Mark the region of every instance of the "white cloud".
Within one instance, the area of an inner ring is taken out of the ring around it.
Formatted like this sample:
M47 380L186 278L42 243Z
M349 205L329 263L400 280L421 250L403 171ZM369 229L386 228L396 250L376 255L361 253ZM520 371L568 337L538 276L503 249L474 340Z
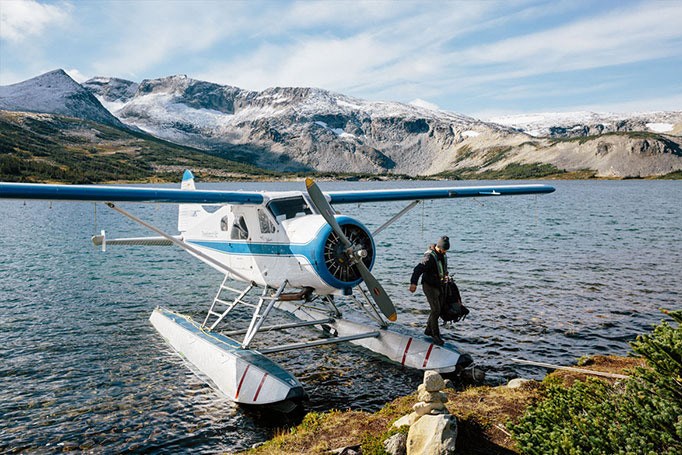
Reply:
M93 63L94 70L99 74L137 75L142 74L148 77L148 72L156 66L171 63L178 67L178 73L187 71L184 59L193 57L214 45L220 40L238 33L243 30L245 18L241 12L245 4L233 2L218 3L214 2L164 2L148 1L135 3L123 2L110 4L110 12L117 27L118 41L104 52L101 58Z
M544 31L506 39L491 44L476 46L452 55L453 60L472 66L480 65L490 72L489 65L510 65L517 73L507 71L506 75L517 77L561 71L589 69L648 60L682 54L680 43L682 36L682 4L675 2L644 3L640 8L619 12L611 11L603 16L585 19Z
M92 77L83 75L78 69L69 69L64 71L73 79L77 82L80 83L85 82L85 81L90 79Z
M32 0L3 0L0 4L0 39L3 39L14 42L20 42L25 40L30 37L41 35L51 26L64 26L70 19L71 6L65 3L59 4L42 4Z
M418 107L420 107L432 110L440 110L439 106L433 103L418 98L409 102L409 104Z

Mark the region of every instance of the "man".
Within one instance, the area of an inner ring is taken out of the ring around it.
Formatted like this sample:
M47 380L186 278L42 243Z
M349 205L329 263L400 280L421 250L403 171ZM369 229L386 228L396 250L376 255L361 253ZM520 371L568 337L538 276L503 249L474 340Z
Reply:
M430 308L430 313L427 324L427 327L424 333L432 338L435 344L442 346L444 342L440 335L439 322L438 320L441 312L443 289L443 285L448 276L446 253L450 247L449 237L443 235L435 245L431 245L424 255L423 259L414 269L410 281L409 292L414 293L421 275L422 279L422 288L429 304Z

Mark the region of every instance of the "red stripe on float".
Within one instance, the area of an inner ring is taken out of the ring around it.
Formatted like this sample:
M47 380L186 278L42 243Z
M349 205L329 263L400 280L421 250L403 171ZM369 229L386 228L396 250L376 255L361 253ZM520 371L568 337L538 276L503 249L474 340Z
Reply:
M254 396L253 401L256 402L262 387L268 374L266 373L265 373L260 383Z
M241 378L236 392L235 399L236 401L239 397L239 394L245 378L250 366L248 363Z
M425 357L422 368L425 368L427 364L433 348L435 346L432 344L430 344Z
M405 362L408 351L412 341L412 337L411 339L410 337L406 345L406 346L402 359L402 365L405 365Z

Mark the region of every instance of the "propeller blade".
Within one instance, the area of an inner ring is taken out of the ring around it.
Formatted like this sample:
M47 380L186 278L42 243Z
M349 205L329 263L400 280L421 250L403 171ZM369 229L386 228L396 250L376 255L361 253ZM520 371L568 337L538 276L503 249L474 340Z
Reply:
M312 202L323 217L332 228L346 248L350 248L353 246L343 232L340 226L336 220L334 211L324 195L315 182L310 178L306 178L306 187ZM397 314L394 306L391 300L381 285L371 273L362 260L358 260L355 264L369 289L373 299L377 304L384 315L391 321L397 321Z
M365 282L368 287L373 298L383 313L389 320L393 322L397 320L397 315L396 310L391 300L381 285L371 273L364 263L362 261L358 261L355 265L359 270Z
M346 248L350 248L352 246L350 242L343 232L340 226L336 220L334 211L317 184L310 178L306 178L306 187L309 195L314 205L333 230L339 237Z

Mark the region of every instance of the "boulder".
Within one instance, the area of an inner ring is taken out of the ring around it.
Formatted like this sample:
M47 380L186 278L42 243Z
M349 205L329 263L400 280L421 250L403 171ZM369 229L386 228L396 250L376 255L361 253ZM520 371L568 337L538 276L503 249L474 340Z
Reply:
M446 394L442 392L427 392L426 389L418 392L418 400L424 402L430 403L431 402L441 402L443 403L448 402L448 398Z
M441 375L434 371L429 370L424 373L424 377L423 382L424 387L427 392L438 392L445 388L445 383Z
M407 455L436 455L455 454L455 447L457 435L457 422L454 416L447 414L439 415L424 415L411 426L407 438Z
M429 403L419 402L412 406L414 411L418 416L422 416L430 413L433 414L446 413L448 412L445 406L442 402L433 402Z
M383 444L384 450L390 455L406 455L407 448L406 450L407 435L403 433L397 433L392 436L384 441Z
M413 424L420 416L418 415L414 412L411 413L402 417L393 423L393 427L400 428L398 427L405 426L409 426Z
M531 381L528 379L520 378L517 378L510 380L507 385L508 388L518 388L522 386L524 384Z

